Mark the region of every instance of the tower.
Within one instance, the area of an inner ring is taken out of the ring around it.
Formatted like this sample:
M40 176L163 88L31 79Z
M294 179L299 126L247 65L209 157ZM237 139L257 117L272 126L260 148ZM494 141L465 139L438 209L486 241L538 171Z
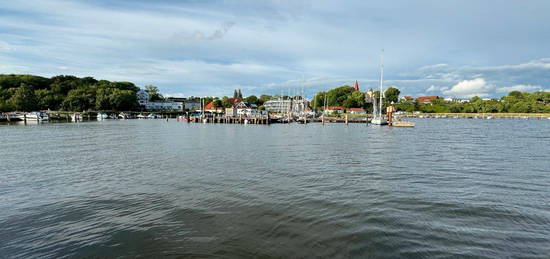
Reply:
M359 91L359 85L357 80L355 80L354 89L355 91Z

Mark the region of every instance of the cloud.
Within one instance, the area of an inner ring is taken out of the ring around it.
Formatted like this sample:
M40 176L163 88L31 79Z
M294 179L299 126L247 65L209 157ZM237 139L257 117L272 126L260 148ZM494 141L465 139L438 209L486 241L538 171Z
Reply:
M428 92L440 92L447 91L449 88L450 87L440 86L431 85L430 87L425 90Z
M490 92L494 89L494 86L487 84L483 78L478 78L471 80L464 80L460 82L453 86L448 90L443 91L444 94L460 97L469 97L480 96L478 97L488 96Z
M506 93L513 91L532 92L538 91L542 90L542 87L537 85L515 85L513 86L507 87L503 87L499 88L496 90L497 92Z
M490 19L479 13L489 8L480 2L464 4L431 2L420 6L405 1L388 3L354 0L337 3L326 1L254 1L250 0L236 1L137 1L37 0L0 2L0 73L26 73L42 75L72 74L111 80L128 80L140 85L155 84L163 92L190 95L231 95L233 88L246 89L249 94L276 94L304 88L308 95L344 84L351 85L358 78L361 89L378 88L379 50L385 47L385 85L399 88L402 94L415 96L430 93L460 93L460 87L452 89L461 82L481 77L492 90L478 93L492 95L499 94L498 87L519 85L550 86L550 61L547 50L550 28L543 23L550 3L538 3L538 8L528 11L513 1L504 2ZM391 17L380 15L399 6L409 11ZM505 18L509 22L504 32L501 22ZM346 17L341 19L326 19L326 17Z

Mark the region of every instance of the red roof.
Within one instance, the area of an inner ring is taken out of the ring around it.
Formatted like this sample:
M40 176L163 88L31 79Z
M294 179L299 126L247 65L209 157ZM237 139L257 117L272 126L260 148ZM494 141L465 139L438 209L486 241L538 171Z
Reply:
M407 100L413 100L415 99L411 96L404 96L403 98Z
M206 110L221 110L224 108L220 107L214 107L214 103L213 101L209 103L203 108Z
M239 98L231 98L229 99L231 103L232 104L234 104L243 101Z
M328 105L327 110L343 110L345 109L341 106L329 106Z
M348 111L362 112L366 111L362 108L349 108Z
M438 96L420 96L422 97L418 97L417 96L416 101L424 103L428 103L438 98Z
M354 89L355 91L359 91L359 85L357 80L355 80Z

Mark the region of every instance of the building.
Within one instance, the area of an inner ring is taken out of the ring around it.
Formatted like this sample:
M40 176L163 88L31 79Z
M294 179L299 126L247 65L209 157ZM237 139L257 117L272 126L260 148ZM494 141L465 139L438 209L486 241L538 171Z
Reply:
M136 94L137 96L139 105L145 107L146 105L149 101L150 96L149 96L148 92L143 89L140 89Z
M270 100L265 102L264 105L267 111L271 112L280 113L286 113L288 112L299 113L305 110L309 107L309 103L310 102L305 99L299 99L295 100L291 99L278 99L274 100Z
M411 96L403 96L401 99L401 100L406 101L414 101L414 98Z
M224 107L214 107L214 101L213 101L209 103L204 107L205 112L220 113L222 113L224 109L222 108Z
M172 111L176 110L179 111L183 111L185 105L181 102L175 102L159 101L157 102L147 102L145 105L145 109L148 111Z
M150 97L146 90L142 89L141 89L136 93L138 100L138 102L141 107L147 111L169 111L176 110L183 111L184 107L184 106L183 102L163 101L149 101Z
M420 96L422 97L417 97L416 100L417 102L425 104L431 104L433 100L435 100L439 98L438 96Z
M333 112L339 113L343 113L345 111L344 107L340 106L328 106L324 113L326 114L335 113Z
M357 80L355 80L354 87L354 91L359 91L360 89L359 90L359 85Z
M366 114L366 111L362 108L349 108L348 111L351 114Z
M184 108L183 109L192 111L196 111L201 109L201 107L200 98L196 98L192 97L188 98L178 97L168 97L167 99L168 101L177 102L181 102L184 104Z
M267 111L258 110L258 109L257 105L248 103L248 102L239 101L234 104L232 108L225 108L226 116L234 116L232 117L243 116L250 117L263 115L267 115Z
M448 102L462 103L466 103L471 101L468 99L463 99L451 97L446 98L444 100Z

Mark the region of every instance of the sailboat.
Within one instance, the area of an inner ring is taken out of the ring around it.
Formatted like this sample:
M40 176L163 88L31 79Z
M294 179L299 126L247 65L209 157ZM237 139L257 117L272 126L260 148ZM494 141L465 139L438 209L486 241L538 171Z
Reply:
M373 118L371 121L372 124L379 125L387 125L388 123L386 119L383 115L382 113L383 101L383 56L381 56L381 63L380 67L381 71L380 76L380 90L378 106L377 108L376 102L377 101L373 102Z

